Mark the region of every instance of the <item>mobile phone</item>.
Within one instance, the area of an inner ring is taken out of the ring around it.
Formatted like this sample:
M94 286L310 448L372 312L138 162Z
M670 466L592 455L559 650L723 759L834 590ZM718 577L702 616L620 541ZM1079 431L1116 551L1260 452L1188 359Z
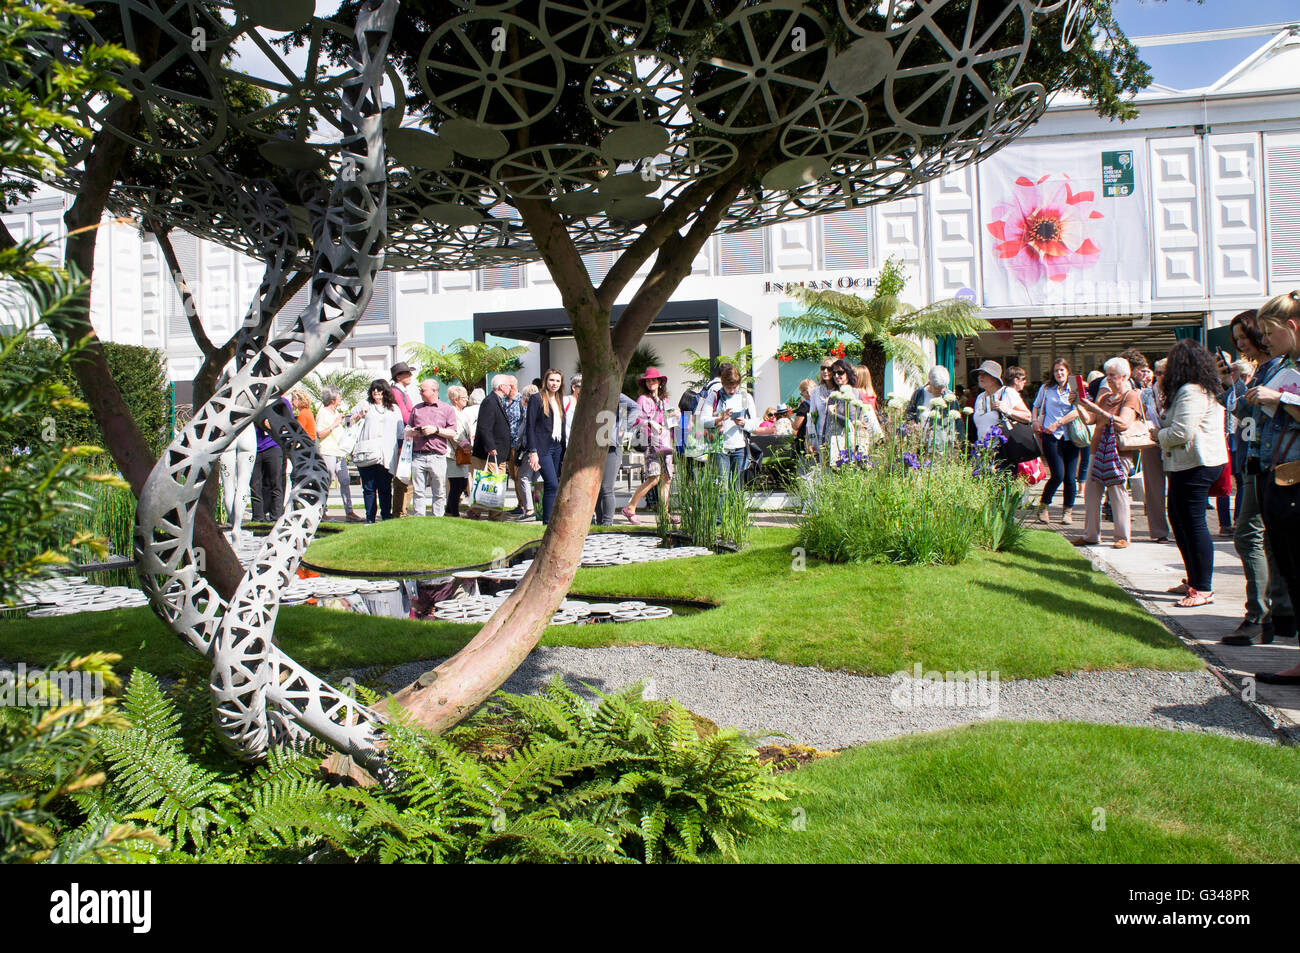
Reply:
M1221 347L1216 348L1216 354L1225 366L1231 366L1232 362L1232 356L1228 351Z

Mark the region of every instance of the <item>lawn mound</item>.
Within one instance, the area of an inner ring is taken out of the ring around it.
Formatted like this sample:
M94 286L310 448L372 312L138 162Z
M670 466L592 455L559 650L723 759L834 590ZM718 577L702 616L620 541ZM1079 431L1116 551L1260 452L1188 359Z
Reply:
M545 528L539 524L469 520L452 517L408 517L364 525L352 525L340 532L314 539L306 551L303 563L320 572L372 575L434 573L501 560L528 543L540 540Z

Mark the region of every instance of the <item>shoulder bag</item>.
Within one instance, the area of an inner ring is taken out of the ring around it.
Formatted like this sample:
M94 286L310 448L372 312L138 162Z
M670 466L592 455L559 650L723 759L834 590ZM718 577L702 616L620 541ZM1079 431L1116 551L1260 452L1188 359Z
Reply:
M1282 451L1282 442L1279 438L1275 446L1272 469L1275 485L1289 487L1300 484L1300 460L1280 464L1276 463ZM1295 442L1298 431L1292 426L1288 431L1287 450ZM1277 413L1286 413L1280 407Z
M1137 412L1134 423L1122 432L1117 432L1118 449L1122 453L1136 452L1144 449L1156 447L1157 443L1151 436L1149 428L1145 426L1137 427L1137 421L1147 423L1140 395L1137 401ZM1124 406L1121 402L1120 409Z
M1128 459L1119 452L1115 431L1111 423L1107 421L1096 451L1092 455L1089 477L1104 486L1118 485L1126 482L1131 472Z
M1041 452L1031 424L1012 420L1005 414L999 413L1002 429L1007 438L998 451L998 458L1009 464L1018 464L1040 457ZM1004 394L1008 388L1004 388L998 394Z

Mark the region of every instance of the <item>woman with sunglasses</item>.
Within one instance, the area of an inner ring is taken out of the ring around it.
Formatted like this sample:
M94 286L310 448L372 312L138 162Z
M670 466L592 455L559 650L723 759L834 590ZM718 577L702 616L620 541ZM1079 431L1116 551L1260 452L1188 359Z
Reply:
M357 464L362 483L366 523L373 524L376 520L376 509L382 521L390 519L392 514L392 479L396 469L404 425L402 415L395 402L391 388L385 380L377 379L370 384L367 402L353 416L362 418L362 423L353 452L353 459Z

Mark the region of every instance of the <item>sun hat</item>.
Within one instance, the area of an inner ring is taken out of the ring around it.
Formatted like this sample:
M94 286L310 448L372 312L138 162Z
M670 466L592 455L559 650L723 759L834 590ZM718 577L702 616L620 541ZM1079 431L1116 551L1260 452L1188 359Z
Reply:
M987 360L978 367L977 371L985 373L997 380L999 384L1003 383L1002 370L1001 365L991 360Z
M666 376L661 373L656 367L651 366L640 376L639 380L643 382L652 379L667 380Z
M404 362L398 362L391 367L390 372L391 379L395 379L400 375L406 373L413 373L412 368Z
M1096 380L1102 378L1106 375L1098 370L1094 370L1089 373L1086 379L1086 383L1091 383Z

